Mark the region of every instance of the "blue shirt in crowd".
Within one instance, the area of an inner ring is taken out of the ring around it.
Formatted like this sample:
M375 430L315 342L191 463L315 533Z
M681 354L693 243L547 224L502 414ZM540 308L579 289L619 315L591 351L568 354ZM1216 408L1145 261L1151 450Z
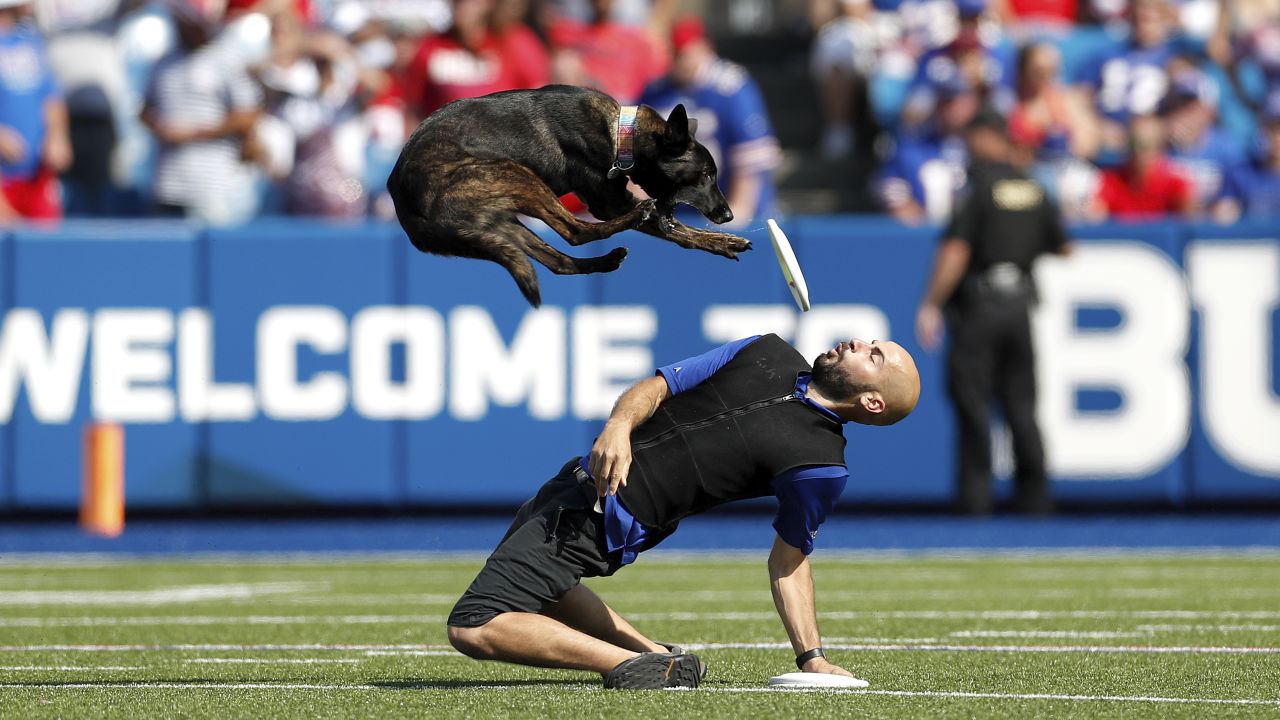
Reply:
M0 124L12 128L25 142L25 153L15 162L0 160L0 175L7 179L27 180L37 174L46 133L44 109L45 102L59 97L59 91L48 63L44 42L32 25L23 23L8 31L0 31Z
M824 466L795 467L776 476L771 483L780 507L772 525L783 541L807 555L812 552L818 529L844 490L849 476L844 466ZM756 340L758 335L731 342L701 354L658 369L674 396L699 384L730 361L744 347ZM602 504L608 551L612 553L620 551L622 564L631 564L641 550L650 530L637 521L615 495L608 495ZM795 386L795 395L824 415L837 422L844 423L837 415L806 397L811 377L809 373L800 373ZM580 463L584 471L588 470L588 456L584 455Z
M757 173L764 179L756 205L756 217L766 217L774 211L775 191L772 174L781 159L780 146L773 132L764 100L759 87L742 66L717 58L687 87L677 85L669 76L656 81L646 88L639 102L652 107L665 116L678 104L684 104L689 117L697 120L696 138L710 151L717 165L719 183L722 191L727 192L728 179L736 173Z

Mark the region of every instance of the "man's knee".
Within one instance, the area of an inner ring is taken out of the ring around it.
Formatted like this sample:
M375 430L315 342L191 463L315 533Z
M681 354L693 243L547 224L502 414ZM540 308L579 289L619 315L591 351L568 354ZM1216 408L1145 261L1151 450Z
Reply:
M489 644L485 641L486 625L471 627L448 626L448 638L451 645L457 650L463 654L474 659L485 659L491 655Z

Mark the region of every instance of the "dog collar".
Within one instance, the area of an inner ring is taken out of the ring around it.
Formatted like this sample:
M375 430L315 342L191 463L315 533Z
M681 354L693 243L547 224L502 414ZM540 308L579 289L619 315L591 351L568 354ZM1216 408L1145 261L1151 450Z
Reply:
M635 123L638 111L638 106L620 106L617 130L617 148L616 159L606 175L611 179L630 173L634 165L633 139L635 132Z

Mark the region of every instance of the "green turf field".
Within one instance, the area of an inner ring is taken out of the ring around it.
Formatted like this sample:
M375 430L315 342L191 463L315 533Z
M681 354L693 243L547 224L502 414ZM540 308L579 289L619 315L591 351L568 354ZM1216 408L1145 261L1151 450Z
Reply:
M830 657L872 684L865 692L765 691L767 677L795 669L770 599L763 555L678 555L656 552L616 576L588 583L653 638L693 645L711 667L704 688L691 691L605 692L594 675L471 662L446 646L443 618L480 564L479 557L236 557L200 561L0 558L0 718L147 717L400 717L435 718L527 717L880 717L907 718L963 717L1280 717L1280 555L814 555L820 617Z

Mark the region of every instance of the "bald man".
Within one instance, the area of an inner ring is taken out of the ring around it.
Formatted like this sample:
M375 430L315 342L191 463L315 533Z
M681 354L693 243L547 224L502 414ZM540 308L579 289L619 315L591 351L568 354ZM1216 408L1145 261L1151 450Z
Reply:
M600 672L606 688L639 689L698 686L707 669L697 656L647 638L579 582L584 577L610 576L675 531L680 519L735 500L773 495L777 497L776 536L768 562L774 601L802 671L850 676L823 655L815 611L814 590L808 560L819 528L847 483L843 424L890 425L912 412L921 388L912 356L894 342L853 340L840 343L810 363L775 334L741 339L671 365L632 386L618 400L588 456L572 459L519 510L511 527L447 619L451 645L472 658Z

